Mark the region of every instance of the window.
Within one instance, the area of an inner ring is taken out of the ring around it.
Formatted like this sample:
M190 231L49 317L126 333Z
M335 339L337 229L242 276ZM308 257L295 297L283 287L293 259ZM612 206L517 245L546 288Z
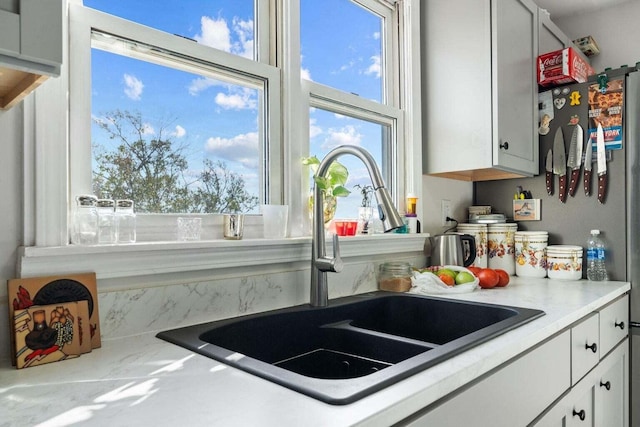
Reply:
M156 2L116 2L93 0L70 0L68 66L56 92L44 90L38 93L36 122L53 128L63 145L36 137L34 186L36 193L32 211L47 209L48 216L34 215L33 240L37 246L66 246L68 217L73 195L94 192L95 156L118 147L108 132L111 125L109 111L136 112L133 108L145 104L151 113L140 117L138 135L143 137L163 135L182 148L190 167L180 171L180 178L196 190L203 184L197 180L204 159L225 161L228 167L241 174L251 195L258 197L260 202L285 203L291 205L292 236L307 236L309 180L301 167L301 158L313 154L323 157L335 137L352 138L373 153L401 210L405 192L420 192L419 62L418 47L419 0L331 0L331 7L342 17L341 28L352 22L353 33L335 34L338 39L329 46L318 25L315 34L303 22L312 14L308 7L327 8L327 3L303 0L169 2L168 8L180 4L180 11L157 7ZM206 46L202 22L224 22L230 41L225 48ZM231 155L240 155L245 142L251 147L238 161L206 151L208 141L233 147ZM343 158L350 166L351 177L350 188L362 178L362 165ZM161 214L169 209L150 207L157 228L171 229ZM351 68L337 65L348 65L349 45L358 49ZM148 21L156 10L166 17L159 25ZM322 64L322 58L333 54L331 64ZM203 3L209 9L189 11L190 6L202 7ZM187 120L209 111L188 126ZM355 191L353 206L359 205L359 194ZM110 192L108 185L98 179L100 186ZM222 108L225 103L243 108ZM36 135L51 135L40 130ZM113 82L112 88L101 84ZM184 144L189 137L194 144Z

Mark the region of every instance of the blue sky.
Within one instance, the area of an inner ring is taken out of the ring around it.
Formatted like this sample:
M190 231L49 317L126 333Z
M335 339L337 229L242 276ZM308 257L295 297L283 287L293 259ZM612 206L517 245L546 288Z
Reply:
M170 136L175 143L186 147L192 173L196 176L204 158L224 161L227 166L244 177L248 190L258 194L258 90L228 84L134 59L94 49L92 55L92 115L100 121L105 114L116 109L140 112L147 125L147 133L156 134L164 127L164 136ZM348 0L301 0L301 56L303 77L377 101L381 101L380 55L381 20ZM253 57L253 0L219 0L143 1L85 0L85 5L174 34L185 36L207 45L246 57ZM376 158L380 158L380 126L313 109L310 112L311 154L321 157L330 149L340 144L356 144L369 149ZM342 159L352 175L348 185L369 183L367 175L359 160L347 158ZM340 201L338 216L355 217L360 199L359 194L355 194L352 201ZM108 149L110 143L105 134L94 125L93 142Z

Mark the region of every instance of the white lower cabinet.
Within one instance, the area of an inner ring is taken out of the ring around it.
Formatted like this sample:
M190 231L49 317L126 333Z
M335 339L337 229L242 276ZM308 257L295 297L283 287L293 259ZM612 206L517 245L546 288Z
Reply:
M611 303L600 308L527 353L504 365L489 375L444 398L401 422L399 426L478 426L505 427L524 426L547 427L629 427L629 379L628 296L624 295Z
M574 427L628 427L628 396L628 370L629 362L628 339L625 339L613 352L603 359L597 367L588 374L537 421L533 425L537 427Z

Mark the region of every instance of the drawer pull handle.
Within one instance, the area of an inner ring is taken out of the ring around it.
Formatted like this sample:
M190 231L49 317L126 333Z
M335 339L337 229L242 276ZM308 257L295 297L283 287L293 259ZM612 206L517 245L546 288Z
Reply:
M573 416L575 416L577 415L581 421L584 421L586 417L586 413L585 410L580 410L579 412L574 409L573 412Z
M508 142L504 142L504 143L499 144L499 146L501 149L508 150L509 148L509 144Z
M611 387L610 381L608 381L604 383L601 380L600 383L600 387L602 387L604 386L607 391L609 391Z
M616 322L614 323L614 327L618 327L622 330L626 329L625 328L625 324L623 320L622 322Z
M594 343L591 345L585 344L585 349L591 349L592 352L595 353L597 352L597 345L598 344Z

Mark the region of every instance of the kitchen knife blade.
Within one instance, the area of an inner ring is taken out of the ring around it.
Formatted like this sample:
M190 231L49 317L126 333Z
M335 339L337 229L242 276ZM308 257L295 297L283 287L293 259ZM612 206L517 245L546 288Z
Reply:
M597 158L598 186L598 191L597 198L600 203L604 203L605 196L606 192L607 182L607 170L605 146L604 135L603 130L601 124L598 124L597 130L596 147Z
M548 195L552 196L554 191L553 174L553 158L552 149L549 149L546 157L545 164L545 175L546 187Z
M554 174L559 175L559 199L563 204L566 200L567 185L566 164L565 146L563 133L561 127L558 127L555 134L553 149L553 170Z
M584 172L584 179L583 177L584 184L584 188L585 196L591 196L591 186L592 164L592 155L593 151L591 138L589 138L585 149Z
M571 170L570 175L569 189L568 191L570 196L574 198L577 187L582 159L583 133L582 127L578 124L574 128L571 139L570 144L567 165Z

